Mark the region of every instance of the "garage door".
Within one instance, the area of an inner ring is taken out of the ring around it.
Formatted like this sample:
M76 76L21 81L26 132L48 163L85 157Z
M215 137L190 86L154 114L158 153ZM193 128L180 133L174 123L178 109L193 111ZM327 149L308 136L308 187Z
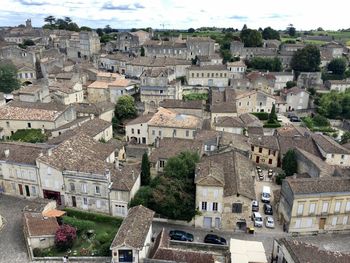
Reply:
M211 228L212 224L212 218L210 217L204 217L204 223L203 224L204 228Z

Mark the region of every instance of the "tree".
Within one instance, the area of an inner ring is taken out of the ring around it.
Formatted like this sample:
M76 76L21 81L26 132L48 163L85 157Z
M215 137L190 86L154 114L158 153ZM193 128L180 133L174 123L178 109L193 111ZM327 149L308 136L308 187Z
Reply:
M297 50L294 54L291 60L291 66L293 70L300 72L314 72L319 71L319 66L321 62L320 53L320 51L318 47L314 45L308 45L302 49Z
M345 144L349 142L350 142L350 132L348 131L346 131L346 133L345 131L341 137L341 141L340 144Z
M289 89L296 86L298 84L294 81L287 81L286 84L286 88Z
M267 40L270 39L275 39L280 40L280 36L279 32L275 30L270 27L266 27L262 32L262 35L263 39Z
M18 79L17 78L17 70L15 66L12 63L8 62L9 63L2 61L0 63L0 92L6 93L5 94L13 92L12 91L20 88L20 83Z
M291 37L295 37L296 33L296 29L291 23L287 28L287 32Z
M332 73L333 74L340 75L342 76L345 72L347 65L347 63L345 59L343 58L335 58L329 63L327 67L329 72L330 70Z
M104 33L108 34L112 32L112 27L111 29L110 25L106 25L104 29L103 28Z
M147 153L145 152L142 157L141 172L141 185L149 185L149 184L151 180L150 168L150 164Z
M132 96L128 95L124 95L120 97L119 96L115 109L115 114L116 118L120 121L127 119L136 117L137 113L137 111L135 105L134 99Z
M319 114L317 114L317 115L312 118L314 119L312 119L315 126L320 127L326 127L330 126L330 124L329 120L325 117Z
M66 16L65 18L64 16L64 21L68 24L72 22L72 19L71 18Z
M248 61L247 62L247 66L250 68L261 70L266 70L271 71L278 72L282 70L282 64L279 58L275 57L276 58L255 57Z
M92 29L91 28L86 26L82 26L81 28L80 26L80 31L92 31Z
M50 24L51 25L53 25L56 20L56 18L55 17L50 15L51 16L49 16L45 18L44 17L44 21Z
M245 47L261 47L263 43L262 38L261 32L251 29L244 29L246 30L242 30L240 34L240 37L243 42Z
M140 56L144 57L145 55L145 50L143 46L141 46L140 52Z
M291 149L289 149L282 159L282 168L284 171L286 176L290 176L294 174L295 173L297 173L298 165L295 152Z
M245 23L241 31L246 30L248 29L246 24Z
M100 36L98 37L102 37L104 33L103 34L103 29L99 28L95 30L97 31L95 32Z
M61 225L57 230L55 234L55 245L58 249L62 250L66 250L72 247L73 245L73 243L76 238L76 229L73 227L69 225Z
M26 46L34 46L35 44L33 40L29 39L25 39L23 42L23 45Z
M278 123L277 118L275 106L275 104L273 104L271 111L268 118L268 123L274 124L272 123Z
M328 114L329 118L337 118L342 112L342 108L341 104L337 101L331 101L327 109L328 110Z
M195 33L195 29L194 28L190 28L186 31L189 33Z

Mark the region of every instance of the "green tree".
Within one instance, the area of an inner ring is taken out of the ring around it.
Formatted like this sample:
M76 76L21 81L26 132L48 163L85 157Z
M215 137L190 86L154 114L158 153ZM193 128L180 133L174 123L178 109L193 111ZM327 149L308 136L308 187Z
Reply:
M325 117L321 115L317 114L318 115L314 116L312 120L315 126L318 127L330 126L330 124L329 120Z
M13 92L12 91L20 88L20 83L18 79L17 78L17 70L15 66L12 63L8 62L9 63L2 61L0 63L0 92L7 93L5 94Z
M244 44L245 47L261 47L263 43L262 39L262 35L259 31L251 29L246 29L241 31L240 36L241 39Z
M346 133L345 131L341 137L341 141L340 144L345 144L349 142L350 142L350 132L348 131L346 131Z
M298 165L295 152L291 149L289 149L282 159L282 168L286 176L290 176L297 172L298 168Z
M50 24L51 25L53 25L56 20L56 18L55 17L50 15L51 16L49 16L45 18L44 17L44 21Z
M287 32L291 37L295 37L296 35L296 29L291 23L287 28Z
M127 119L133 118L137 116L137 110L135 104L134 98L132 96L128 95L124 95L120 97L119 97L116 104L115 109L115 114L116 118L120 121Z
M271 111L268 118L268 123L275 123L279 122L277 120L277 116L276 111L275 104L273 104Z
M143 46L141 46L140 52L140 56L144 57L145 55L145 50Z
M294 81L287 81L286 84L286 88L289 89L296 86L298 84Z
M81 26L80 29L80 31L91 31L93 30L89 27L85 26Z
M320 51L318 47L314 45L308 45L302 49L297 50L294 54L291 61L291 66L293 70L300 72L314 72L319 71L319 66L321 62L320 53Z
M340 75L342 76L345 72L347 64L346 60L343 58L335 58L329 63L327 67L329 72L330 70L332 73L333 74Z
M259 57L255 57L248 61L247 60L247 65L250 69L251 68L259 70L266 70L271 71L278 72L282 70L282 64L279 58L276 57L272 58Z
M329 104L327 109L329 118L337 118L342 112L342 108L341 104L337 101L331 101L330 104Z
M194 28L190 28L186 31L189 33L195 33L195 29Z
M262 32L262 35L263 39L267 40L269 39L273 39L280 40L280 36L279 32L275 30L270 27L266 27Z
M141 170L141 185L149 185L151 179L150 168L150 164L147 153L145 152L142 157Z
M25 39L23 42L23 45L28 46L34 46L35 44L33 40L29 39Z

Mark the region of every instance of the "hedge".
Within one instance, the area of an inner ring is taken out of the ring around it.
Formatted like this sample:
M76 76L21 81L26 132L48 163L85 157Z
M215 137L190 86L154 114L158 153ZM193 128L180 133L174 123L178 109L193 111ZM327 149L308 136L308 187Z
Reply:
M74 227L80 232L85 231L91 229L92 229L96 226L95 222L94 222L87 220L78 219L73 217L68 216L64 216L63 219L63 223Z
M75 209L69 208L65 208L64 211L66 211L68 216L73 217L84 220L88 220L96 222L105 223L112 223L118 225L116 226L120 226L123 220L122 218L115 217L107 215L96 213L91 212L87 212Z
M259 118L259 120L268 120L269 114L266 112L252 112L254 113L250 113L253 114L255 116Z
M277 128L281 127L281 124L279 123L265 123L263 127L266 128Z
M42 129L18 129L14 134L10 136L10 140L26 142L33 143L42 143L46 141L47 141L47 135L43 134L41 130Z

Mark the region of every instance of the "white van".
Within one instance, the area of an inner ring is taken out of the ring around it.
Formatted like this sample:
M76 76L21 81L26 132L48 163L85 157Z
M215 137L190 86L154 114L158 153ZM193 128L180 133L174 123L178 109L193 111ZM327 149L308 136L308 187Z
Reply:
M271 190L269 186L263 186L262 196L261 197L261 201L265 203L269 203L270 201L271 194Z

